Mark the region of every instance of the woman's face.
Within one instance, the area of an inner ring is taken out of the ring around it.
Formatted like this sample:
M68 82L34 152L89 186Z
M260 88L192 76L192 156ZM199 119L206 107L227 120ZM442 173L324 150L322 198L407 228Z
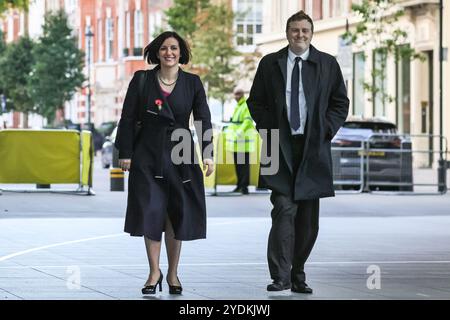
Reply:
M171 67L176 66L179 64L180 54L180 50L179 43L175 38L171 37L165 40L161 46L158 53L158 57L162 66L167 67Z

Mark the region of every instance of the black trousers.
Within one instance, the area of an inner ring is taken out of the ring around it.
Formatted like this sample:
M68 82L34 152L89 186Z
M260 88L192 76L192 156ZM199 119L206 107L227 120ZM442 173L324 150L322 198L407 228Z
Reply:
M272 225L269 236L267 253L269 269L271 277L274 281L280 281L284 283L300 282L304 282L306 278L304 270L304 266L311 252L317 237L319 228L319 199L310 200L294 201L292 195L289 196L273 191L270 198L273 205L271 214L272 220ZM296 173L300 165L303 152L304 142L303 136L292 137L293 163L294 174ZM294 184L294 177L291 183Z
M247 152L235 152L233 153L237 179L237 188L246 188L249 186L250 174L249 153Z

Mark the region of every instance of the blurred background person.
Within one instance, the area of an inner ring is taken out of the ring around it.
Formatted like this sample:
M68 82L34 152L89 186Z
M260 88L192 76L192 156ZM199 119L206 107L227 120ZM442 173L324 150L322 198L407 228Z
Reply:
M237 178L237 186L232 192L244 194L249 194L248 188L250 180L250 152L254 152L256 147L256 131L253 120L249 111L243 89L238 87L236 87L233 92L237 104L230 120L231 124L227 126L225 131L226 139L226 150L233 153L235 167Z

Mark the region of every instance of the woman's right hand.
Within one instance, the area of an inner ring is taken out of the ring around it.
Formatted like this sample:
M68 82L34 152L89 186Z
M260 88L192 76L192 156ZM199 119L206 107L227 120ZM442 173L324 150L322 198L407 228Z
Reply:
M124 171L128 171L130 169L131 163L131 159L119 159L118 162L119 167Z

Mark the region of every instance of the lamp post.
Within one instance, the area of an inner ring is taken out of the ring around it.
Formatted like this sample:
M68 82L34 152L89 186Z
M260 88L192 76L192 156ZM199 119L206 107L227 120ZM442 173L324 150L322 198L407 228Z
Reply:
M94 34L91 30L90 26L87 26L85 36L87 39L87 55L88 75L88 80L87 91L88 89L87 96L87 122L90 129L91 121L91 93L90 74L91 54L91 40L94 35Z

